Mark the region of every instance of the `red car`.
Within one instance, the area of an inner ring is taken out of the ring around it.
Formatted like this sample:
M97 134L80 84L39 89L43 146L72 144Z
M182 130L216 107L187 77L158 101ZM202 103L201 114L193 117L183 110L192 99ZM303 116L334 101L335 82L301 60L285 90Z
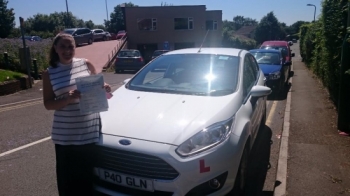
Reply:
M126 32L124 31L118 31L118 33L117 34L113 33L110 33L111 37L110 38L111 40L115 40L123 38L126 34Z
M292 57L296 56L294 55L296 54L292 53L291 52L290 46L287 41L265 41L260 47L260 49L276 49L281 51L284 58L286 62L290 62L292 61Z
M125 37L126 35L126 31L122 30L123 31L118 31L117 36L116 34L116 39L121 39Z

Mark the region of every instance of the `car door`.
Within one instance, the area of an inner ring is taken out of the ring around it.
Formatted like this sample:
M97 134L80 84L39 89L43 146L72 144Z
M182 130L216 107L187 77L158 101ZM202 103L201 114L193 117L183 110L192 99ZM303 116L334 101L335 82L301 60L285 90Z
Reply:
M82 37L83 32L82 29L80 29L76 30L76 31L73 35L75 39L76 44L78 45L82 43L84 43L83 40L83 35Z
M261 117L260 113L261 107L261 100L260 98L252 97L250 96L250 92L253 86L257 83L259 67L254 58L251 54L246 54L245 59L244 57L243 78L243 97L245 97L244 102L245 108L246 106L248 110L247 110L250 114L250 123L249 127L251 131L252 139L254 140L256 136L260 122L259 122Z

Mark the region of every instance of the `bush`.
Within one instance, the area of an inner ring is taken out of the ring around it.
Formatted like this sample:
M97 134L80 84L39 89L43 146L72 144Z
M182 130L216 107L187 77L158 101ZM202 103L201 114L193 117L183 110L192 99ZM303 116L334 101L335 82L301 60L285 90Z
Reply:
M5 68L6 66L4 60L4 52L7 52L8 54L10 68L8 69L15 71L21 71L20 61L19 54L19 48L23 48L23 43L21 39L15 38L13 39L1 39L0 42L0 68ZM49 50L51 46L52 42L51 39L43 39L42 41L38 42L34 42L26 41L26 47L27 45L30 49L30 53L31 59L37 59L38 70L41 71L47 68L49 64L48 59Z
M324 0L322 3L322 14L319 20L313 24L303 25L300 29L300 50L303 60L314 72L322 81L324 85L328 88L331 96L335 103L337 103L339 90L339 70L341 62L341 48L346 32L347 12L347 8L349 0L340 0L336 1L332 0Z

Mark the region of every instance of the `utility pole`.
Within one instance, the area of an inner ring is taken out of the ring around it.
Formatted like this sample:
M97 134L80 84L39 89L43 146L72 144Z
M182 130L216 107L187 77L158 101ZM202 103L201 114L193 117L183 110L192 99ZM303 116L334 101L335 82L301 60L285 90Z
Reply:
M106 9L107 17L107 21L109 21L108 11L107 4L107 0L105 0Z
M69 15L68 6L67 0L65 0L66 2L66 28L69 27L68 23L69 19Z
M343 41L341 59L340 74L339 87L338 108L338 121L337 125L338 131L350 134L350 101L349 103L350 97L350 74L344 73L350 69L350 55L349 57L350 49L350 44L348 40L350 36L350 32L347 32ZM348 4L348 13L347 26L349 29L350 25L350 1Z

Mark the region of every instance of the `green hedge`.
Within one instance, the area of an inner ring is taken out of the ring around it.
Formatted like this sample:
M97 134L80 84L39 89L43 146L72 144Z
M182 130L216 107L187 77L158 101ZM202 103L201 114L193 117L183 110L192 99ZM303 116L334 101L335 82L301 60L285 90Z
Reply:
M339 69L341 61L341 48L346 32L347 14L347 8L349 0L323 0L322 5L322 14L318 21L310 24L304 25L300 28L300 52L303 60L314 72L322 81L324 85L328 88L332 98L336 102L337 102L339 90Z

